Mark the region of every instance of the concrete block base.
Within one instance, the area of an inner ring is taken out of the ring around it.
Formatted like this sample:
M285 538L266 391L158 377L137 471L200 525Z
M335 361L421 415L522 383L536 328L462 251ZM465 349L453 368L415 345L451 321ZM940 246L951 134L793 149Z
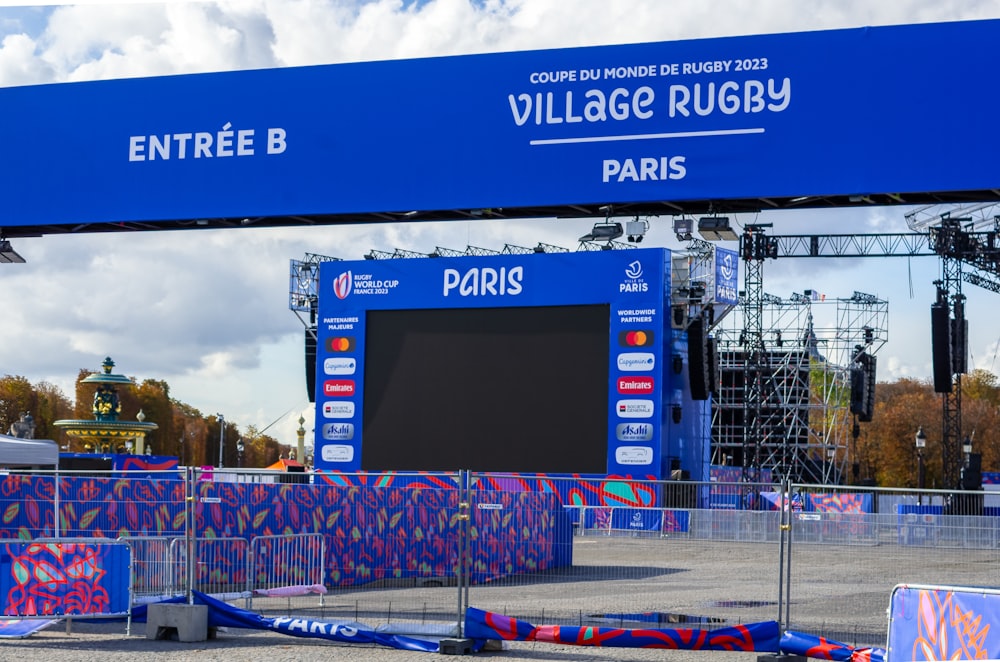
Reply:
M216 638L216 628L208 628L208 609L207 605L173 604L158 603L147 605L146 638L156 640L176 638L180 642L196 642Z
M439 653L446 655L466 655L472 653L472 640L463 638L451 638L439 640Z
M757 657L757 662L807 662L809 658L801 655L777 653L772 654L764 654Z

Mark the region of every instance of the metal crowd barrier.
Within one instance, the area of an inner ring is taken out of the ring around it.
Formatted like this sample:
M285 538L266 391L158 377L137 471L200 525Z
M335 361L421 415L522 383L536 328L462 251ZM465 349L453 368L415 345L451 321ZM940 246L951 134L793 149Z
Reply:
M110 539L92 538L62 538L0 543L0 595L4 596L3 617L7 619L71 619L75 617L94 618L126 618L126 634L130 633L132 598L132 548L126 543Z
M178 572L172 553L172 542L181 538L162 536L120 536L117 540L131 546L133 559L132 568L133 601L137 603L149 602L172 597L184 591L184 584L177 581Z
M248 608L252 608L254 596L291 598L306 595L319 595L319 607L324 607L326 590L325 579L326 544L324 534L291 534L254 537L251 542L251 594Z
M250 542L245 538L234 537L230 538L194 538L195 558L192 589L226 600L242 598L249 604L251 585ZM177 538L170 541L168 554L174 571L173 580L178 585L186 588L188 555L186 539Z

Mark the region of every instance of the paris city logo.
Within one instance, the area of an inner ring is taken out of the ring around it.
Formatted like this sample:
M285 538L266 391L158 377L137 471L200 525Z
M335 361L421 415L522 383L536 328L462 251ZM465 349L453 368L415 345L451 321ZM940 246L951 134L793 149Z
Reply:
M334 279L333 284L334 294L340 299L345 299L350 294L352 287L352 271L347 271L342 273Z

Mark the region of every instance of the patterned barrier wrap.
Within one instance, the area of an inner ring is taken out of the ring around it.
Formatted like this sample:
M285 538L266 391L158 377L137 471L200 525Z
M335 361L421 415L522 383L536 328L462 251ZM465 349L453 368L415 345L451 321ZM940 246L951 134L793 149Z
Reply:
M44 616L55 617L76 615L99 616L128 614L131 606L130 577L131 551L127 545L107 542L81 543L77 542L15 543L0 543L0 594L3 598L3 616Z
M296 637L320 639L353 644L374 644L398 649L425 652L439 652L438 637L423 638L386 633L356 622L330 622L303 618L281 617L271 618L239 608L195 590L193 596L194 603L208 606L208 626L214 628L220 627L265 630ZM136 607L133 613L133 621L144 622L147 616L148 605ZM182 602L187 599L183 596L163 601L168 604ZM476 647L481 648L482 642Z
M779 634L778 624L772 621L707 630L691 629L657 629L651 628L633 629L556 625L536 626L518 619L469 607L466 612L465 634L472 639L487 639L544 642L567 645L695 650L778 652Z
M855 648L831 639L787 630L782 636L780 642L780 653L791 655L801 655L809 658L839 662L883 662L885 658L885 650L880 648Z
M1000 658L1000 628L994 627L1000 620L1000 591L980 588L900 585L893 590L890 600L888 651L890 657L915 661L994 659Z
M318 484L283 484L198 481L195 514L196 538L213 539L317 533L326 536L326 584L336 586L356 585L387 579L452 577L457 557L457 529L460 493L453 482L430 475L403 480L384 477L373 485L352 486L323 481ZM495 502L501 510L474 509L471 513L473 568L472 581L477 582L500 576L570 565L567 541L572 537L572 525L556 494L536 492L494 493L479 491L476 500ZM184 537L184 482L175 480L74 477L60 477L60 532L68 536L111 538L142 536ZM54 482L51 476L10 475L0 479L0 495L6 496L0 539L30 540L54 535ZM497 565L497 546L504 540L522 540L518 553L508 563ZM275 570L274 583L299 584L294 562ZM243 584L245 577L236 575L214 578L230 584Z

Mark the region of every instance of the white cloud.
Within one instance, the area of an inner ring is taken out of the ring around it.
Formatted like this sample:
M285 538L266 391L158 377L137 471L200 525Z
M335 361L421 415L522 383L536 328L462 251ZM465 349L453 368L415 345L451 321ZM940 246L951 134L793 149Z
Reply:
M370 249L431 251L434 247L533 245L540 242L572 247L593 221L548 219L535 221L471 222L72 236L56 235L14 242L28 264L1 266L0 371L58 384L70 395L78 368L97 369L104 356L111 354L124 374L169 381L174 396L208 413L223 412L230 421L262 427L293 408L273 430L285 443L293 443L298 414L305 402L301 324L287 308L287 261L309 252L358 260ZM473 53L697 38L1000 16L999 2L908 0L875 3L861 0L759 0L755 2L712 0L485 0L373 1L235 0L228 2L92 2L0 10L0 86ZM880 378L930 375L928 322L936 260L787 260L765 264L766 290L782 297L807 287L844 297L856 289L890 299L890 343L880 364ZM793 212L736 218L738 223L773 221L777 233L905 232L901 208L864 210ZM969 294L975 364L993 364L997 349L991 293ZM678 246L666 218L655 219L644 246ZM915 294L909 298L911 272Z

